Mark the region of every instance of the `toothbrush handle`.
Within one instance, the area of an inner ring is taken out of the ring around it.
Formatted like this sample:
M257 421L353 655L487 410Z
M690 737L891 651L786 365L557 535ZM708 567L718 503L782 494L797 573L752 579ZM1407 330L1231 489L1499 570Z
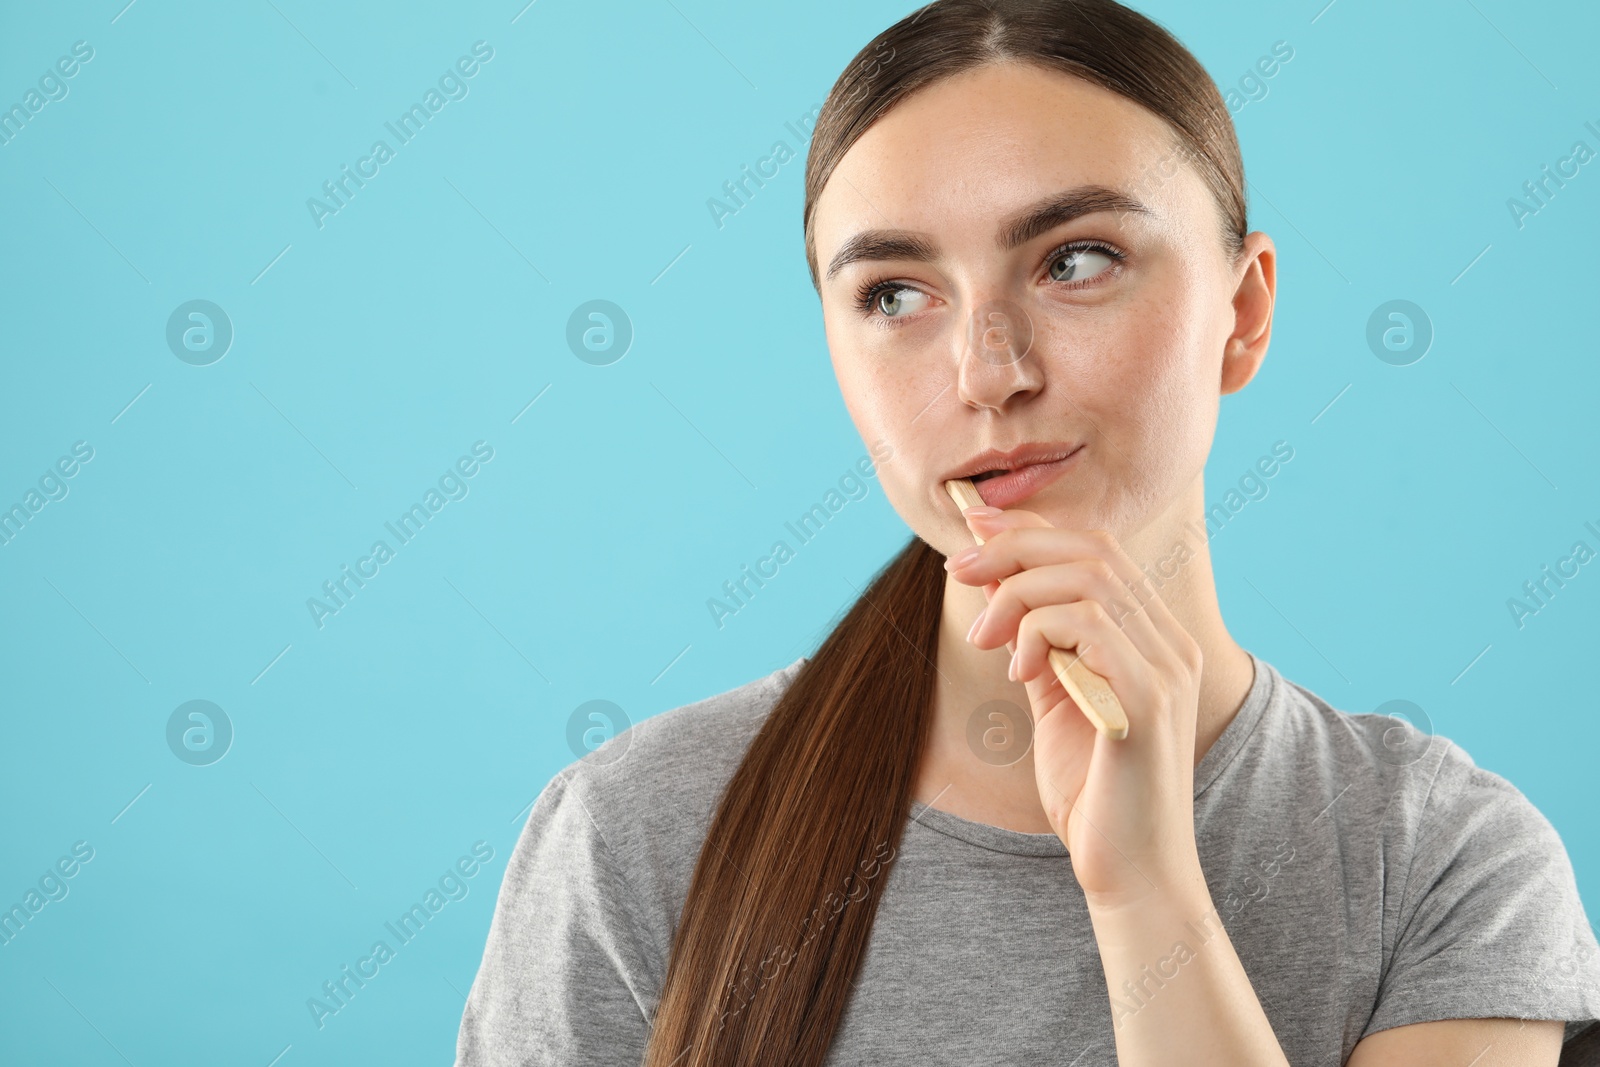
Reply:
M1101 734L1113 740L1125 739L1128 729L1128 721L1124 710L1106 679L1086 666L1072 653L1052 647L1048 654L1048 660L1057 678L1072 699Z

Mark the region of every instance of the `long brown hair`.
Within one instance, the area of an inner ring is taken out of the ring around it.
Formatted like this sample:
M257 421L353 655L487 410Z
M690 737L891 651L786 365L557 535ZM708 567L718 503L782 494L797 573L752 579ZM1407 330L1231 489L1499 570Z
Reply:
M725 788L702 846L674 937L644 1067L732 1067L749 1063L821 1067L845 1007L910 808L913 782L930 724L944 577L940 553L916 536L884 566L778 698ZM1207 183L1219 208L1221 240L1232 255L1242 247L1247 225L1242 159L1225 101L1201 64L1160 25L1113 0L936 0L882 32L853 59L831 89L814 129L805 172L804 246L814 285L819 284L812 221L818 197L836 164L868 127L911 93L934 82L988 63L1019 60L1077 76L1129 98L1168 122L1179 150Z

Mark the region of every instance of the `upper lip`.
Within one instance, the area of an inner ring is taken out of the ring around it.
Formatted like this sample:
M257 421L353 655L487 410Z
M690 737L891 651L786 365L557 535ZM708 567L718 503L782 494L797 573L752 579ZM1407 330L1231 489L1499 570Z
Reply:
M1010 470L1027 465L1050 462L1065 458L1083 446L1062 442L1045 442L1033 444L1022 444L1008 451L989 449L974 456L962 464L943 475L941 481L971 477L991 470Z

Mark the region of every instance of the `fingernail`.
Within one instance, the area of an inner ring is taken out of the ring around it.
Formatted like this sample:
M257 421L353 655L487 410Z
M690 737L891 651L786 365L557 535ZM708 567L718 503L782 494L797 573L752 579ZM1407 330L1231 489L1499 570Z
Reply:
M1002 509L986 506L975 506L964 510L963 514L969 517L993 517L1002 514Z
M948 558L944 565L947 571L956 569L970 563L980 555L980 548L976 546L971 546Z
M1018 653L1014 652L1009 662L1008 671L1008 678L1012 681L1016 681L1018 678L1017 670L1018 666L1017 659Z
M987 609L985 608L979 612L972 625L966 638L967 642L971 642L982 624Z

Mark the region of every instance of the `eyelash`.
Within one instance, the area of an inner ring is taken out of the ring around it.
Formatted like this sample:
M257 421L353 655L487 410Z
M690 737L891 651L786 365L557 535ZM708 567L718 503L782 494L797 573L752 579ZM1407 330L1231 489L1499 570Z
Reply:
M890 323L895 317L881 315L877 310L877 300L881 293L917 287L886 279L869 279L858 288L854 298L855 307L867 319L880 319ZM1114 273L1126 258L1126 254L1104 242L1088 239L1081 239L1066 243L1050 253L1043 262L1048 265L1070 253L1078 251L1095 251L1102 252L1114 261L1107 273ZM1059 282L1054 284L1070 289L1083 288L1096 282L1091 280L1084 282Z

